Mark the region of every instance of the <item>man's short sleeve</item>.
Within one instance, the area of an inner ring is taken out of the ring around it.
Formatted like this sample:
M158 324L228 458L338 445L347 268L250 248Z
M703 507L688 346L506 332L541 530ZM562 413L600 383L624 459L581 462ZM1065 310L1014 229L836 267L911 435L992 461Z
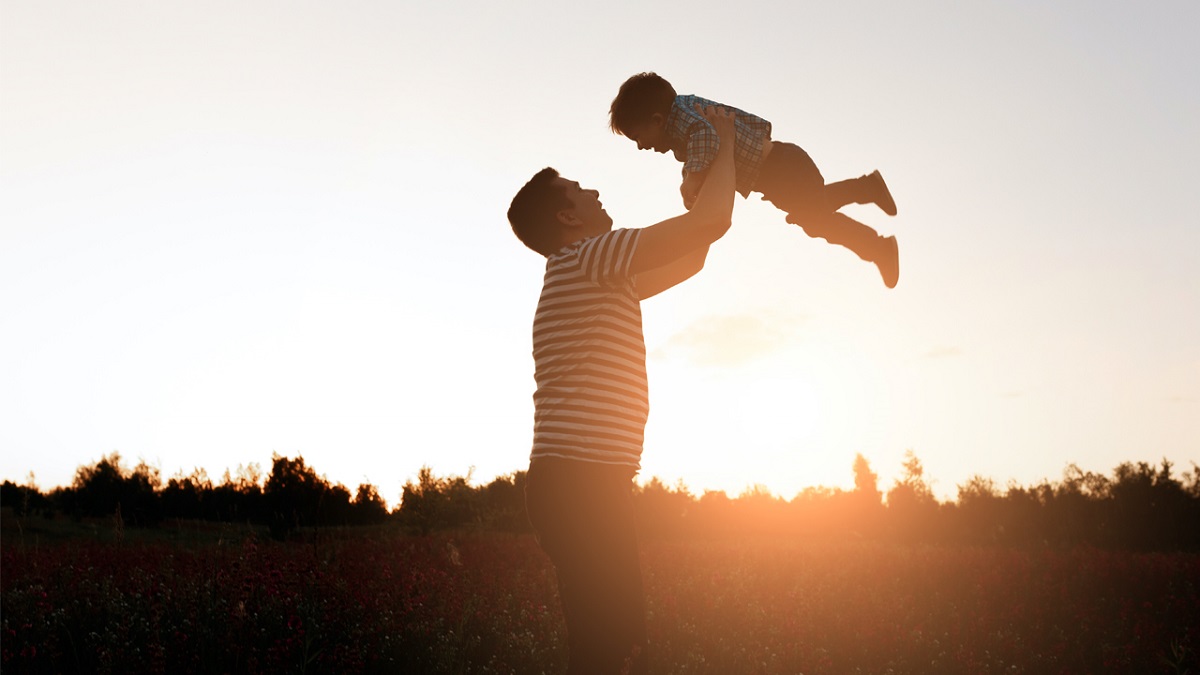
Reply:
M590 281L607 286L621 286L630 283L630 268L640 233L639 229L617 229L587 240L581 245L578 253L580 268Z

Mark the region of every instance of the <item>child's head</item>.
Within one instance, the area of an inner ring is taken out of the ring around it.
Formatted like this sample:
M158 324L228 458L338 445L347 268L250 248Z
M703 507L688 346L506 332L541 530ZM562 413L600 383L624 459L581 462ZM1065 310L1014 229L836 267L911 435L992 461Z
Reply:
M634 140L641 149L653 149L663 153L669 149L665 131L665 123L677 93L668 81L652 72L643 72L629 78L621 86L610 107L610 127L613 132Z

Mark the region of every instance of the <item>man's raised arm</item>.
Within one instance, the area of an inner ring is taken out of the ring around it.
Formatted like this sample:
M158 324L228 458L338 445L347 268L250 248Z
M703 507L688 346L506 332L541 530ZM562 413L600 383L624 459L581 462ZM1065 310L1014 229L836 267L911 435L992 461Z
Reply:
M704 110L705 117L716 129L721 141L717 156L707 173L706 179L690 211L648 227L641 232L636 250L631 263L640 299L648 298L690 277L702 268L709 245L724 235L730 225L735 193L734 142L734 113L728 109L709 107Z

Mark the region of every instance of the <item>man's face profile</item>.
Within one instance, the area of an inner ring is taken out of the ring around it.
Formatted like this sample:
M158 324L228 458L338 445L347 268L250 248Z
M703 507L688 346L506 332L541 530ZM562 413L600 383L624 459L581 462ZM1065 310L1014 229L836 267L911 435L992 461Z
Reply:
M612 220L604 209L599 199L599 191L592 189L583 189L578 182L560 176L554 180L555 187L561 189L572 205L571 209L560 212L560 218L565 224L584 227L587 233L608 231L612 225Z

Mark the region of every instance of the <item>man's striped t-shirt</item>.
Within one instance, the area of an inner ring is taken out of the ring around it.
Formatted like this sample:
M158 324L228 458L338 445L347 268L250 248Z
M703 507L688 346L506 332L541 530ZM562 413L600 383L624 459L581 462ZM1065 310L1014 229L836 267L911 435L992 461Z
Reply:
M641 311L630 268L640 230L619 229L569 245L548 258L543 288L533 324L533 351L536 381L534 438L531 458L559 457L639 468L648 408L648 396Z

